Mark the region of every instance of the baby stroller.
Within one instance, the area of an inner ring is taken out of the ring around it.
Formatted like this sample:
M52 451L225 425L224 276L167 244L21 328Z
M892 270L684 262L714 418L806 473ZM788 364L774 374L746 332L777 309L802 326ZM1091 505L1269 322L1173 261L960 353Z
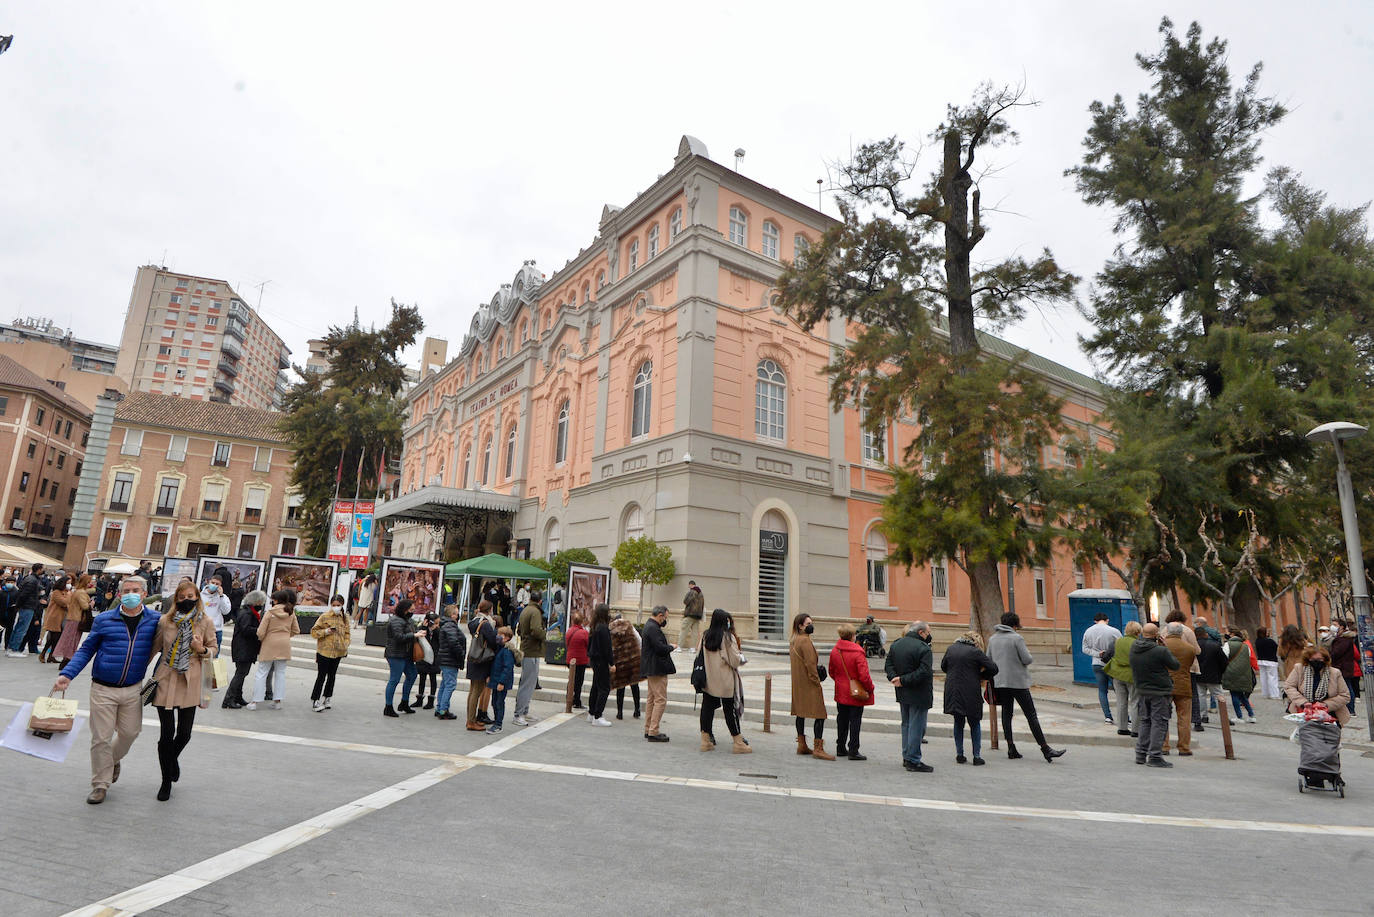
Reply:
M1300 750L1298 789L1300 793L1309 790L1338 793L1343 799L1345 784L1340 773L1339 752L1342 728L1335 721L1325 722L1309 720L1298 725L1298 735Z

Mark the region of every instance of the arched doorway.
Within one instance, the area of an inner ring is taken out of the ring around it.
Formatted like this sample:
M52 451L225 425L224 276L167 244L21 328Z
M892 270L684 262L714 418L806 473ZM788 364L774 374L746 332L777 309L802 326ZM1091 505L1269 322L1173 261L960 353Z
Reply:
M789 529L787 520L779 510L769 510L763 516L759 525L758 562L758 632L761 637L781 637L785 633L788 608L788 571Z

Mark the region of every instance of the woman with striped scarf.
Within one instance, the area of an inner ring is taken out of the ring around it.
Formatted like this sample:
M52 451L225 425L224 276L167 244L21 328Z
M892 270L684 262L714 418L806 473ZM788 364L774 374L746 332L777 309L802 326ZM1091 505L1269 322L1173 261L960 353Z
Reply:
M202 660L215 654L217 647L213 623L204 609L199 590L193 582L184 579L176 588L170 607L161 617L152 652L162 655L153 675L158 685L153 704L157 711L160 723L158 754L162 780L156 799L164 802L171 797L171 784L179 780L179 755L189 742L197 708L202 702Z

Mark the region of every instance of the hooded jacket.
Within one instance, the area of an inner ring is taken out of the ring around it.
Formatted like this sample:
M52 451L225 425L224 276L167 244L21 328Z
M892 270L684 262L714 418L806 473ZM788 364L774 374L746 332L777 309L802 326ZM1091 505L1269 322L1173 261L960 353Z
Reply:
M1133 680L1139 694L1145 696L1171 697L1173 693L1173 681L1171 671L1180 668L1179 660L1162 644L1153 639L1142 637L1136 639L1130 650L1130 658Z

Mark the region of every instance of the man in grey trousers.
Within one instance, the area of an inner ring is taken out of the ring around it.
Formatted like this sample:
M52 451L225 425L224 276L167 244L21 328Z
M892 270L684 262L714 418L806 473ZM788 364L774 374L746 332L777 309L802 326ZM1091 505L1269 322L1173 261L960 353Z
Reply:
M546 632L542 608L542 592L533 591L517 622L516 629L523 658L515 706L513 724L521 726L529 725L534 720L529 715L530 704L538 681L540 666L546 649Z
M1141 635L1131 647L1130 658L1133 679L1138 691L1138 737L1136 747L1136 763L1161 768L1168 768L1174 766L1163 757L1163 743L1168 733L1168 727L1172 706L1173 682L1170 672L1179 669L1180 662L1161 641L1157 624L1149 623L1144 626Z

